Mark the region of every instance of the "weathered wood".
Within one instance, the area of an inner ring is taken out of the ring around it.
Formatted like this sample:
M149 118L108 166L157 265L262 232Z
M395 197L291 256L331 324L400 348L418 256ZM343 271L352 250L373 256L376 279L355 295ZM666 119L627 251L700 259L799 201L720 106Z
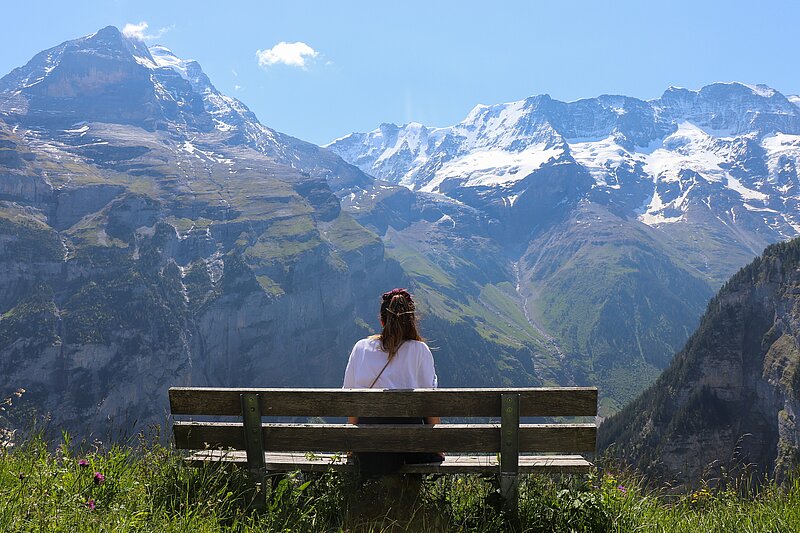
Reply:
M245 445L246 454L248 459L248 469L252 472L258 472L264 468L263 441L263 431L261 431L261 418L259 394L241 394L241 407L243 418L243 438Z
M330 470L343 471L355 471L355 464L343 454L320 453L314 454L291 452L265 453L265 463L268 470L274 472L284 472L297 470L326 472ZM399 471L403 473L437 473L446 474L498 472L500 467L496 455L451 455L446 457L444 462L413 465L406 465ZM580 455L521 455L519 459L519 473L585 473L592 467L592 463ZM246 453L241 451L203 450L192 453L185 460L193 466L201 466L210 462L220 462L246 465Z
M503 473L516 475L518 463L519 449L519 395L508 393L503 393L502 398L501 431L501 442L500 446L501 460L501 470Z
M502 412L501 417L501 435L500 452L501 456L500 475L500 489L505 509L512 513L516 512L518 485L519 441L520 441L519 412L520 395L512 393L503 393L501 399Z
M261 427L260 399L258 394L247 393L240 395L240 402L243 421L243 436L249 473L255 484L255 491L254 506L258 509L263 509L266 504L266 493L265 480L266 473L263 448L263 434Z
M172 415L188 415L239 416L239 395L243 393L255 393L261 396L261 408L263 416L322 417L368 416L389 416L500 417L500 399L503 392L520 394L520 417L554 416L595 416L597 412L597 389L592 387L493 389L426 389L404 390L356 389L238 389L174 387L168 390Z
M329 451L342 450L362 452L399 451L417 452L434 451L497 453L501 451L499 424L380 425L316 424L262 424L264 447L265 451ZM519 431L519 451L524 452L590 452L595 450L596 427L592 424L522 424ZM180 449L229 448L241 450L245 448L241 423L179 422L174 423L175 446Z

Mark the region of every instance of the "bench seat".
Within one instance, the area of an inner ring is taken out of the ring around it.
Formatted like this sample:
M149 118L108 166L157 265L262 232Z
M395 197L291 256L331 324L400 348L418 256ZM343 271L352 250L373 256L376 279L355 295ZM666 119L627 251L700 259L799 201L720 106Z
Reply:
M355 464L346 458L346 454L294 452L270 452L264 454L267 471L286 472L298 470L323 472L331 470L340 471L355 471ZM500 462L496 455L448 455L442 463L433 463L405 465L398 473L419 474L431 473L456 474L499 472ZM519 460L519 472L528 474L535 473L586 473L592 467L592 463L580 455L520 455ZM247 456L245 451L202 450L188 455L185 459L190 465L199 466L211 462L221 462L247 465Z
M524 473L585 473L592 468L591 462L580 454L592 455L596 447L596 424L565 420L577 417L597 417L597 389L592 387L379 390L373 389L245 389L174 387L169 390L171 411L174 417L173 432L176 449L186 451L189 463L200 464L215 461L246 465L257 485L263 487L268 472L354 470L355 466L340 450L356 452L446 452L445 462L402 466L400 473L443 474L477 473L498 476L501 497L510 509L516 507L518 475ZM313 423L294 420L321 417L340 419L347 417L446 417L451 423L426 424ZM499 423L452 423L457 420L499 419ZM549 418L550 423L521 423L523 418ZM264 491L259 489L257 506L264 507Z

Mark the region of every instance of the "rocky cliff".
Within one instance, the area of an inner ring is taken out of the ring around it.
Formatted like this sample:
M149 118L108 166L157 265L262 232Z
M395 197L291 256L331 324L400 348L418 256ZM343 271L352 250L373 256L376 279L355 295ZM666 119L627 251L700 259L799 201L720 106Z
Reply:
M734 275L710 302L697 330L652 387L600 427L599 447L660 478L695 483L702 478L718 479L724 469L745 468L780 479L800 462L800 429L797 419L800 407L800 239L768 247L760 257Z

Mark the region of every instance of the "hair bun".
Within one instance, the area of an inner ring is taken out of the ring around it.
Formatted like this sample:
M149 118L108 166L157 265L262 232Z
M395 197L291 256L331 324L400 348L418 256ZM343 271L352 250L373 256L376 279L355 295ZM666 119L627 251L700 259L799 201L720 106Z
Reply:
M397 296L401 296L408 299L413 304L413 299L410 293L404 288L395 288L390 291L383 293L382 298L384 301L389 300Z

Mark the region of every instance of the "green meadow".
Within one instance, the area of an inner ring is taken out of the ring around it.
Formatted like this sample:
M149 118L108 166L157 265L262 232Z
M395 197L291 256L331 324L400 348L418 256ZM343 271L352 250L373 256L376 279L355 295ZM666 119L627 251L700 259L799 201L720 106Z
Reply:
M212 465L201 468L187 467L180 456L155 433L148 437L141 435L122 446L92 442L73 443L66 434L56 446L37 434L0 448L0 532L77 532L110 531L207 532L412 531L501 532L506 531L561 532L651 531L656 532L800 532L800 478L785 483L756 485L740 480L730 480L714 489L705 486L678 494L664 488L646 486L641 477L609 467L583 476L559 477L526 476L521 480L518 516L503 513L494 479L478 476L460 475L425 478L417 495L402 494L399 485L377 481L359 488L354 478L332 472L312 475L297 474L275 477L267 486L266 507L260 511L253 508L254 490L242 469Z

